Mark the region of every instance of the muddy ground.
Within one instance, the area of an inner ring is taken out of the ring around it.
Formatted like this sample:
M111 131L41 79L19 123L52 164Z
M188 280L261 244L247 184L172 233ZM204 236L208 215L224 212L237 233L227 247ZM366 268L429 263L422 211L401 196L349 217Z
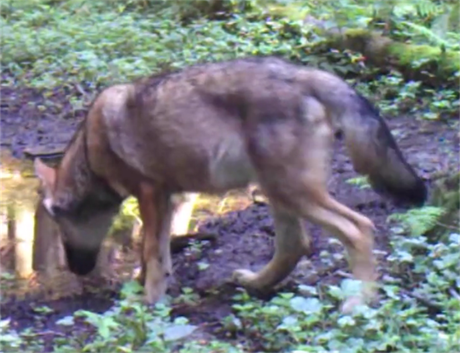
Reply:
M174 255L175 274L169 290L170 295L177 296L183 287L192 287L201 297L199 306L176 306L175 314L185 315L195 324L206 322L206 334L222 337L220 326L221 319L231 312L231 297L237 290L226 282L234 268L258 269L268 262L273 253L273 223L266 204L252 204L247 200L247 207L201 221L199 230L218 234L217 242L204 245L199 255L188 250ZM15 90L3 87L1 110L1 146L9 149L17 158L23 158L25 148L60 149L66 144L84 112L80 111L75 112L60 91L53 92L46 97L32 90ZM437 172L458 167L459 146L457 133L444 122L418 120L412 115L387 120L404 154L425 180L430 181ZM102 312L108 309L118 293L108 290L61 297L55 301L45 297L37 299L19 300L12 298L2 298L1 318L10 317L16 328L36 327L51 334L44 335L45 341L50 342L54 336L65 334L62 327L55 324L58 319L80 309ZM369 189L361 189L345 182L356 176L344 151L341 141L337 141L329 187L330 192L341 202L371 218L376 224L376 245L378 249L387 250L390 233L386 219L392 212L400 210L395 205L379 196ZM295 272L281 287L292 289L295 283L316 284L320 281L337 282L343 279L338 270L347 271L344 258L331 262L325 261L320 254L325 251L329 253L331 261L334 254L343 254L343 247L329 242L318 227L307 224L309 232L314 240L312 253L299 264ZM50 314L39 316L32 308L45 305L54 310ZM210 266L204 270L198 269L198 262L207 262ZM380 269L384 268L384 255L380 259ZM85 330L83 326L74 330Z

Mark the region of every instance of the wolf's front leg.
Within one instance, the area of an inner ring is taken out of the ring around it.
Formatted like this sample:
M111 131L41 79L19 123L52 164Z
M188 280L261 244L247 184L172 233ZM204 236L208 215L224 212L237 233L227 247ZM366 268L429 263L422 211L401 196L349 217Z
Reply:
M273 205L272 208L274 217L275 233L275 253L272 259L263 269L256 273L246 269L239 269L234 271L232 277L235 282L249 290L261 293L267 292L284 279L293 271L301 257L310 253L310 241L300 218Z
M141 280L144 284L147 304L155 304L165 295L167 287L167 279L170 275L172 271L172 265L169 236L170 231L173 206L169 195L165 195L149 186L143 185L138 199L140 212L143 224L143 236L141 262L142 262L142 269Z

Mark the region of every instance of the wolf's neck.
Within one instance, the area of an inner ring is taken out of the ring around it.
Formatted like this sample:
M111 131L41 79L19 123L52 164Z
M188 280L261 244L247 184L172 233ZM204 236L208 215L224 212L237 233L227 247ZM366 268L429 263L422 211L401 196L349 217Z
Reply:
M82 206L91 204L100 207L109 207L121 204L124 198L113 189L106 180L97 176L92 169L89 160L89 149L87 148L83 129L80 129L67 150L59 168L58 173L57 183L55 191L56 202L68 210L82 207Z
M88 163L87 148L85 145L84 133L83 128L80 128L73 140L69 145L59 167L56 183L55 194L56 201L63 206L69 206L85 197L91 189L93 180L91 168Z

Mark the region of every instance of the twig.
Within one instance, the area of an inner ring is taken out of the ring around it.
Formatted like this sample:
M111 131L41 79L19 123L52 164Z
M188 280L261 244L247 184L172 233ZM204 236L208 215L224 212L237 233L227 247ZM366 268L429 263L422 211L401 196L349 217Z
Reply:
M51 335L55 335L63 337L67 337L67 335L63 333L54 331L45 331L41 332L38 332L33 334L33 336L38 336Z
M334 273L342 277L349 278L353 278L353 276L352 275L341 270L338 270Z
M80 84L76 83L75 86L76 90L85 97L89 96L89 94L82 88Z
M460 294L453 288L449 288L449 293L450 295L458 300L460 300Z
M458 231L460 228L458 227L453 226L446 224L445 224L441 222L436 222L437 225L444 227L444 228L453 230Z
M402 288L401 289L401 293L402 293L405 295L416 299L426 306L437 311L442 311L443 309L443 307L437 303L434 302L430 300L415 293L412 293Z

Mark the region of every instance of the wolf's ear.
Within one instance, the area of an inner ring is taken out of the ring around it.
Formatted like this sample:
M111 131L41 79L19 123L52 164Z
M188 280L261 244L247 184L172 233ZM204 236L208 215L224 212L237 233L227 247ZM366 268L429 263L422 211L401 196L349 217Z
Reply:
M42 162L40 158L36 158L34 161L34 165L35 173L40 180L46 192L48 193L53 189L56 177L56 170L53 168L48 166L44 163Z
M48 166L44 163L38 157L34 161L34 168L36 176L39 178L42 186L43 194L43 199L42 201L44 206L51 216L55 217L52 195L56 178L56 170L53 168Z

